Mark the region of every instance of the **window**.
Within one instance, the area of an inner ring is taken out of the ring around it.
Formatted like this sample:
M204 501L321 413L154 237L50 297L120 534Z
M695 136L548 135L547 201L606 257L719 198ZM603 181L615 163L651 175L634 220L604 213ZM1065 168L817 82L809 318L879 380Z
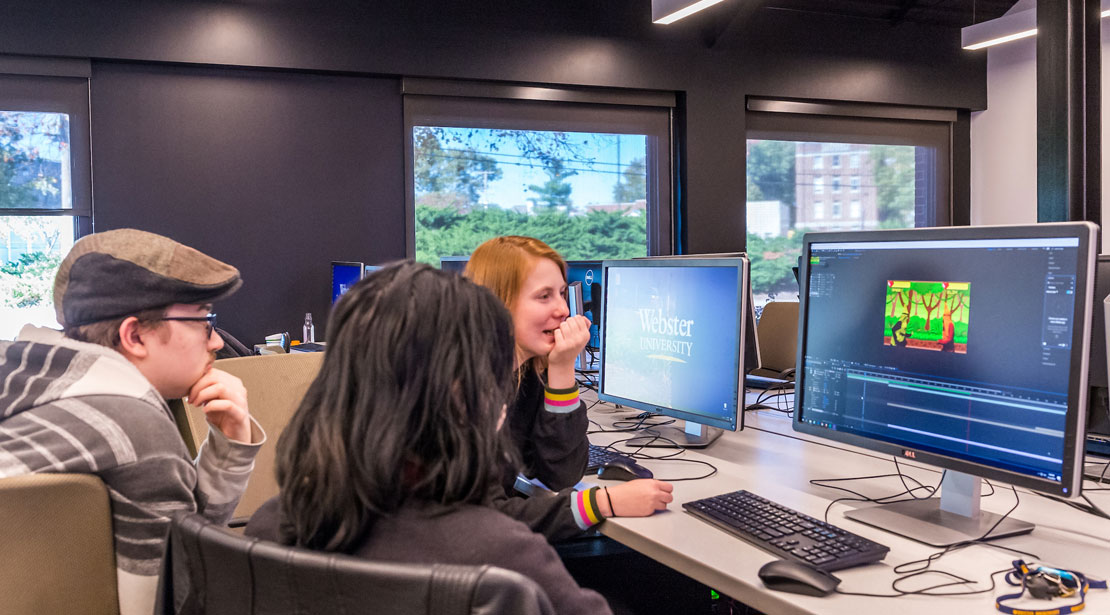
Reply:
M417 260L438 265L442 256L467 256L479 244L497 235L518 234L539 237L572 261L671 253L670 110L674 95L647 96L648 105L592 104L492 98L503 91L493 84L481 91L483 98L416 94L458 93L458 85L406 79L405 116L411 146L409 199L412 218L412 252ZM530 88L510 88L513 97Z
M748 200L778 201L788 221L777 236L747 234L747 251L752 263L753 290L757 307L774 297L793 300L799 291L790 268L797 264L803 234L812 231L929 226L951 224L950 185L950 145L956 113L948 110L838 103L800 103L750 97L747 104L748 146L747 170ZM845 213L842 199L820 200L828 177L832 195L842 194L841 175L815 176L807 160L824 156L830 168L851 167L849 209Z
M7 60L0 62L0 93L0 339L13 339L25 323L57 327L53 303L53 281L58 265L77 237L91 229L91 213L88 156L88 77L46 76L11 73L24 71L28 64L24 61L12 68Z
M817 155L813 157L813 170L820 170L824 168L824 157L821 155Z

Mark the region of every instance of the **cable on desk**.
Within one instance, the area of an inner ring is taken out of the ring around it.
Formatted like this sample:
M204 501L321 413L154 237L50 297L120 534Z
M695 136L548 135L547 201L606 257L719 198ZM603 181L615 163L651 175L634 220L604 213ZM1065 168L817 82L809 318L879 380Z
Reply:
M748 411L764 409L783 413L790 417L793 417L793 407L792 403L784 403L791 399L793 383L782 383L771 386L761 391L757 397L756 401L745 406L744 410ZM774 399L776 404L775 406L764 403ZM787 390L788 386L792 390Z
M718 471L717 466L702 460L677 458L687 451L671 439L653 434L652 436L637 436L616 441L604 447L636 460L665 461L699 464L710 468L709 472L700 476L680 478L655 478L667 482L679 482L704 479L715 475ZM663 454L651 455L642 452L646 445L657 441L665 441L674 446L677 450ZM643 438L650 438L642 445L629 445L636 450L626 451L616 449L615 445Z
M895 598L911 595L942 596L956 596L980 594L994 591L996 587L995 576L1013 569L1009 568L990 573L990 587L983 589L954 592L937 590L955 585L973 585L979 583L948 572L931 569L932 564L950 552L973 545L979 544L1020 554L1037 560L1041 559L1037 555L985 540L996 528L1015 511L1021 502L1015 487L1011 486L1015 501L1014 505L992 525L989 529L976 539L955 543L922 559L905 562L894 567L893 571L899 576L891 582L891 589L895 594L876 594L865 592L842 591L839 587L834 591L839 594L868 597ZM957 580L938 584L914 590L905 590L899 586L906 581L926 574L940 574Z

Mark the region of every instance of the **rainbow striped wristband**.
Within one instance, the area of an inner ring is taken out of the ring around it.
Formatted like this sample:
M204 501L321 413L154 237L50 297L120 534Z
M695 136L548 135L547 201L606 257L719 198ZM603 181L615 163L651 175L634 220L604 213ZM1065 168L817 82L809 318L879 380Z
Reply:
M601 522L603 517L597 504L596 493L599 488L595 487L582 491L576 491L571 494L571 508L576 523L580 529L585 530Z
M577 386L567 389L558 389L544 388L544 406L546 411L559 414L569 413L578 408L580 404L579 390Z

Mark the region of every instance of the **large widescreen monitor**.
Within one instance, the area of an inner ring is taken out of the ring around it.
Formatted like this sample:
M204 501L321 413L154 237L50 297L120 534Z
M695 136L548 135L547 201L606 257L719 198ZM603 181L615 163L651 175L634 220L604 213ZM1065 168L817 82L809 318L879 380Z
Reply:
M648 259L604 261L601 348L599 398L685 421L685 429L652 428L643 443L704 447L720 435L722 429L735 430L742 419L744 365L742 351L746 334L745 314L749 295L747 258L708 258L700 259Z
M332 261L331 266L332 294L332 302L333 304L356 283L364 276L364 263L358 262Z
M807 234L804 239L794 429L946 469L940 497L858 509L845 516L936 546L982 538L1000 517L979 509L979 478L995 479L1061 497L1076 497L1081 489L1084 423L1087 409L1087 369L1097 228L1088 222L999 227L970 227ZM1032 525L1008 517L989 534L993 538L1030 531Z

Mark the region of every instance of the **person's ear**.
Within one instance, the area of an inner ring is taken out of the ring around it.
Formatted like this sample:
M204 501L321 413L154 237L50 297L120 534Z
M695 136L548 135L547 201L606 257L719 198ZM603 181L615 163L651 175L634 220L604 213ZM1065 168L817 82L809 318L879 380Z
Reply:
M148 351L144 338L146 332L141 326L138 317L131 316L122 321L119 328L119 351L126 356L138 358L146 358Z

